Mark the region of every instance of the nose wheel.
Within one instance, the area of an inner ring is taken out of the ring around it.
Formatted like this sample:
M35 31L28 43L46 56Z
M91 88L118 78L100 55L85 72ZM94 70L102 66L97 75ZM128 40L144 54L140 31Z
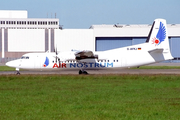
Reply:
M16 75L20 75L20 72L18 71L16 71Z

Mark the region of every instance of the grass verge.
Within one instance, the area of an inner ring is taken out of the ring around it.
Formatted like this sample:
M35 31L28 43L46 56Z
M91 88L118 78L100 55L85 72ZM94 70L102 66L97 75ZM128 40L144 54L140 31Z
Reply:
M86 75L87 76L71 75L25 75L18 76L12 75L2 75L0 78L0 119L19 119L17 120L26 119L57 119L76 120L85 119L92 120L97 119L102 120L117 119L117 120L121 119L126 120L133 119L154 119L158 120L171 119L179 119L180 109L180 75L90 75L92 76Z
M15 68L13 68L6 66L0 66L0 71L15 71Z
M130 69L180 69L180 66L140 66L139 68L135 67Z

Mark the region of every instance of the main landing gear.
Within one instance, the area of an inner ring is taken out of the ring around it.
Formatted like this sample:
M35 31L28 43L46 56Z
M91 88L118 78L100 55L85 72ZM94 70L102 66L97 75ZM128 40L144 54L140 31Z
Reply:
M79 70L79 74L85 74L85 75L89 73L86 71Z
M87 63L85 62L81 64L83 64L83 67L82 65L81 70L79 70L79 75L82 74L83 74L87 75L88 73L86 70L85 72L86 66Z

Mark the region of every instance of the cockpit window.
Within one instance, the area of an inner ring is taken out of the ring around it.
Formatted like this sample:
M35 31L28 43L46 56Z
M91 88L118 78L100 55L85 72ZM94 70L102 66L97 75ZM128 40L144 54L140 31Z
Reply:
M22 56L21 59L29 59L29 57L27 56Z

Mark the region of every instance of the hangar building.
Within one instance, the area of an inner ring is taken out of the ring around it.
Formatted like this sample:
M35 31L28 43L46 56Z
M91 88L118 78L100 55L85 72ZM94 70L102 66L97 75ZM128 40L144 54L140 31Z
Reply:
M44 52L48 51L53 52L56 47L58 52L65 51L69 51L73 49L76 50L83 50L102 51L136 44L143 43L146 41L148 34L152 25L151 24L139 25L122 25L118 24L110 25L93 25L88 29L62 29L59 24L59 19L53 18L28 18L28 11L0 11L0 64L14 59L20 58L23 54L31 52ZM167 26L168 28L170 47L172 55L175 59L167 62L180 62L180 24L168 24Z

